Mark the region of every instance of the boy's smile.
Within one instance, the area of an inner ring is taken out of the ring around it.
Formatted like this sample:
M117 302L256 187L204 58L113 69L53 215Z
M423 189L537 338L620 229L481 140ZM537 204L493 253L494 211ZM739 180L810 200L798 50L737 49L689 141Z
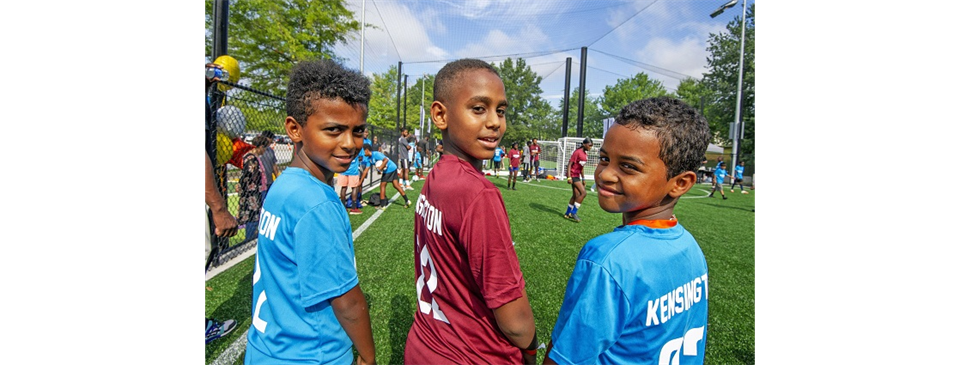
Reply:
M444 145L445 153L453 154L478 168L482 160L491 159L506 129L505 111L507 104L504 86L500 78L491 71L482 69L465 70L458 78L458 84L450 99L443 102L435 101L431 107L433 118L438 128L444 131L449 142Z

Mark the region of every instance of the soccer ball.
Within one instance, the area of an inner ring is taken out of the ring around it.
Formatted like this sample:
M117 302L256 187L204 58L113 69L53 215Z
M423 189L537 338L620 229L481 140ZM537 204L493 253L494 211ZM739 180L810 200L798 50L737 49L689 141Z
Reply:
M382 160L375 162L375 165L378 170L381 169L382 165L383 165L383 161Z
M412 178L412 179L414 182L419 181L419 177L415 175Z

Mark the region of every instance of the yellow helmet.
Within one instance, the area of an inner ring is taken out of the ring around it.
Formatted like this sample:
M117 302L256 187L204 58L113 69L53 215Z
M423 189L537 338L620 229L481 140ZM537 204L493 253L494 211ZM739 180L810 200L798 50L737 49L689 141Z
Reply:
M213 63L222 67L228 74L228 79L224 81L236 84L239 80L240 70L238 61L232 57L228 55L220 55ZM231 87L221 84L219 86L222 91L226 91Z

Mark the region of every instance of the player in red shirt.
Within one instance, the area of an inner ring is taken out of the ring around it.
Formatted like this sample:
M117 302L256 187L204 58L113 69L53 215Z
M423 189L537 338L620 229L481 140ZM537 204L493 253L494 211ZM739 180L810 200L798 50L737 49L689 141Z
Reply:
M515 141L507 154L510 162L508 181L508 189L516 190L516 184L519 168L521 156L520 150L518 149L518 145ZM512 180L512 186L511 183L511 178Z
M474 59L463 59L446 64L436 75L433 102L430 109L432 122L442 131L444 153L426 179L416 203L414 250L417 308L406 342L404 356L404 364L535 364L537 343L534 321L517 255L513 247L509 221L500 190L481 173L482 160L491 158L506 129L505 111L507 103L504 85L497 72L489 63Z
M536 181L539 182L539 177L540 155L541 149L538 143L537 138L533 138L532 143L530 146L531 160L532 164L531 169Z
M581 147L575 150L572 154L567 167L567 183L572 185L572 196L569 201L565 217L577 222L581 221L577 213L586 194L585 187L583 181L583 169L587 162L587 156L586 152L592 148L592 140L588 137L583 140Z

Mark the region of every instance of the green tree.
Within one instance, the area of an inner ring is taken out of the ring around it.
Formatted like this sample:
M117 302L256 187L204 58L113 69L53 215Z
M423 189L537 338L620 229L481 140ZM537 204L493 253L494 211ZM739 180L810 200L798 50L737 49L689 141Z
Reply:
M735 119L737 88L740 57L741 17L737 18L727 24L727 33L711 34L708 40L708 66L710 71L704 76L703 84L709 93L708 99L710 106L705 110L714 136L714 142L727 145L732 145L729 135L730 125ZM744 136L740 144L740 160L744 161L748 170L752 170L754 158L755 80L754 56L755 30L754 4L747 8L745 33L742 94L741 118L744 125Z
M312 59L332 59L343 62L333 54L332 46L346 40L347 35L360 29L360 23L354 19L353 13L346 8L343 0L290 0L284 1L261 0L230 1L228 25L228 53L240 62L241 76L253 88L284 97L290 69L300 61ZM212 48L213 10L214 0L206 0L206 42L208 53Z
M439 138L441 134L439 130L433 127L430 117L430 109L433 99L433 88L435 75L422 75L409 85L409 77L406 101L407 116L406 121L407 125L412 131L420 127L420 123L421 117L420 110L421 104L423 107L423 121L424 123L421 135L430 138ZM429 127L430 133L429 137L426 132Z
M540 84L543 78L533 71L523 58L518 58L515 62L512 58L508 58L498 65L493 65L498 72L505 85L505 90L509 106L506 113L507 130L503 139L506 142L511 142L531 139L539 136L542 132L541 128L550 123L546 118L551 114L551 105L541 97L542 91Z
M397 66L391 66L387 71L381 74L374 73L371 82L371 99L369 103L369 111L367 120L368 124L387 129L397 129L397 89L398 85L397 75L398 71Z
M684 102L702 112L705 112L707 105L707 101L710 100L709 91L703 87L701 81L691 78L686 78L681 81L677 88L676 97Z
M607 114L602 111L598 103L598 98L590 97L588 89L584 101L584 113L582 129L582 137L602 138L603 132L603 119L607 118ZM579 87L575 87L569 101L569 110L568 120L567 137L577 137L577 122L579 107L579 102L580 92Z
M623 107L634 101L652 97L665 96L669 94L661 81L652 79L646 74L641 72L627 79L619 79L615 85L605 87L602 95L599 100L599 104L603 115L612 116L616 116Z

